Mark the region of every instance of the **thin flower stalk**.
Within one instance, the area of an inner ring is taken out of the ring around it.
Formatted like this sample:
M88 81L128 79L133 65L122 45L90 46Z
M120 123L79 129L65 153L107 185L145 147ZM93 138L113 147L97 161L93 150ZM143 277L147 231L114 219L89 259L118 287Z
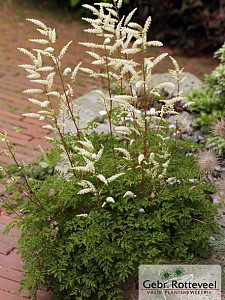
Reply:
M94 167L94 173L96 185L97 195L97 202L98 210L101 214L102 209L100 197L100 190L98 182L98 176L97 171L95 165Z
M43 206L39 204L41 203L36 202L31 198L29 194L24 191L24 189L22 189L20 185L17 181L8 171L5 167L1 167L1 171L3 171L4 175L7 176L7 177L12 183L16 185L17 190L27 198L36 206L36 204L39 208L43 209ZM12 158L15 163L15 161L12 156L10 152L8 152L7 155L8 158L9 156L11 160ZM21 166L19 164L16 164L17 166L21 173ZM32 192L33 193L29 192L33 195L35 194ZM22 174L23 178L25 177ZM6 153L2 153L4 154L6 155ZM18 166L19 165L19 168Z
M68 96L66 92L65 86L62 74L60 67L59 61L58 58L56 58L56 63L58 72L61 82L64 94L66 98L66 105L69 110L69 112L75 127L77 132L78 139L80 140L81 136L80 138L80 131L79 129L76 121L72 110L71 107ZM58 57L56 55L54 56Z
M12 150L12 145L8 142L10 141L6 141L6 144L9 152L11 156L11 157L15 163L17 167L20 172L26 183L26 185L29 191L33 196L34 194L34 196L38 202L38 203L40 206L41 207L45 210L47 209L44 207L42 202L39 197L38 198L35 192L30 185L28 181L28 179L26 175L23 170L23 169L19 164L17 160L15 155Z
M0 196L0 198L9 209L18 217L19 217L19 220L20 218L23 222L23 219L17 212L4 198Z
M105 67L106 65L107 82L108 86L108 91L110 99L110 106L108 112L109 125L111 138L112 148L112 152L114 157L115 157L115 153L113 139L112 122L112 110L113 106L112 99L111 85L111 81L109 72L108 57L106 48L104 48L106 62Z
M216 182L212 172L210 169L209 172L211 179L212 182L214 187L215 187L217 193L221 202L225 209L225 202L223 196L221 194Z
M64 136L63 132L61 132L60 127L59 128L57 117L55 113L53 114L54 124L60 137L60 139L62 143L64 149L69 160L71 167L74 167L74 163L70 155L68 147L65 139ZM45 86L45 90L47 98L50 104L51 109L53 112L53 108L52 103L50 97L47 92L46 88ZM74 170L73 169L74 177L76 174Z

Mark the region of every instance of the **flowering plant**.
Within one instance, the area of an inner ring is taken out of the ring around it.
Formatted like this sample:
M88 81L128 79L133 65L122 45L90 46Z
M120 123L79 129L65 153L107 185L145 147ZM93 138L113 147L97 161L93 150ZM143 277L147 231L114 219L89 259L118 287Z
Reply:
M85 19L92 27L84 31L102 37L102 43L81 43L90 50L86 51L93 59L92 65L103 66L105 71L100 73L79 64L73 68L63 68L62 60L71 42L66 45L58 54L55 49L56 31L40 21L33 19L27 19L36 25L43 38L30 40L39 45L44 45L45 49L35 48L32 52L22 48L18 49L32 60L32 64L21 65L28 73L28 78L39 87L23 91L32 95L28 100L40 106L40 111L33 113L27 113L23 116L47 121L45 128L57 134L57 138L52 135L46 138L54 144L53 152L67 159L67 174L56 171L43 182L36 180L27 180L26 167L17 162L14 148L5 134L1 134L1 141L6 143L8 150L3 152L14 159L24 179L25 188L17 185L26 198L21 208L26 217L17 216L14 223L22 228L22 233L19 243L26 270L22 287L28 289L33 297L40 286L53 291L56 299L126 299L127 285L137 277L138 265L145 263L186 262L192 261L197 254L204 257L210 253L209 236L218 229L214 220L215 208L205 197L205 191L212 189L201 177L200 171L194 163L192 151L197 145L179 139L180 134L178 124L174 129L170 129L165 118L169 115L174 116L174 121L177 125L179 114L175 108L175 103L185 100L181 91L182 71L175 60L170 57L175 70L170 70L171 77L176 79L176 85L170 82L164 82L156 86L152 86L152 73L156 65L166 58L167 52L155 58L148 57L146 48L162 46L160 41L148 41L147 36L151 20L150 16L143 27L131 20L135 10L127 16L120 17L119 10L122 5L122 0L114 0L113 4L104 2L84 6L92 12L94 17ZM74 94L72 86L79 70L92 77L104 79L107 86L107 93L100 90L96 91L105 111L109 132L101 135L90 133L89 125L81 130L79 126L79 107L71 102ZM163 88L168 86L177 90L176 97L167 100L161 93ZM54 108L55 99L59 104L59 110L63 117L60 121ZM114 95L112 85L119 85L120 95ZM57 75L61 83L61 92L56 88L55 81ZM67 128L67 119L73 122L74 130ZM2 168L3 172L7 175L7 168ZM143 99L140 107L138 99Z

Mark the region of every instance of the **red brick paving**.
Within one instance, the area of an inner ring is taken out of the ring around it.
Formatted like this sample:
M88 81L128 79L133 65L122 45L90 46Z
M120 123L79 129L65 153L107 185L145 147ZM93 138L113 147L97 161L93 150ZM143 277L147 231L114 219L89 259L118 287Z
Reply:
M23 267L23 263L20 256L17 252L18 248L17 242L19 238L20 234L19 230L17 228L13 228L8 235L3 235L2 232L8 223L12 222L13 218L13 215L9 216L6 215L4 209L0 207L1 211L0 220L0 300L22 300L29 299L27 290L19 293L20 284L22 277L23 273L22 271ZM37 300L51 300L51 294L43 291L38 291L37 296Z
M0 2L0 103L1 107L0 120L0 131L7 130L9 138L17 147L17 160L22 161L29 162L38 157L41 153L41 149L48 149L50 146L43 137L49 133L40 127L45 123L32 119L24 119L21 115L26 112L33 112L37 110L35 105L27 101L27 97L20 92L24 89L31 88L35 86L27 81L25 76L25 72L18 67L19 64L28 63L29 59L15 49L19 47L32 47L27 41L28 38L32 38L35 31L33 25L25 21L26 18L35 18L40 19L50 26L56 27L60 39L59 44L59 49L72 39L76 42L71 46L65 59L65 66L75 65L82 60L84 66L90 65L90 60L86 55L84 58L84 49L76 43L84 40L82 29L86 26L74 20L67 24L61 20L65 18L64 14L58 15L39 11L29 7L24 7L15 0L10 4L5 5L6 1ZM17 243L19 236L19 231L14 229L6 236L1 233L7 224L12 221L13 216L8 216L4 213L0 213L0 300L21 300L28 299L27 291L18 296L19 283L22 277L22 270L23 264L19 255L16 253L18 248ZM216 66L217 62L209 57L193 58L185 59L181 57L176 57L186 71L192 72L196 75L202 77L203 73L209 73ZM96 86L96 81L87 78L82 74L78 76L78 84L74 85L75 98L82 95L92 88ZM37 300L48 300L51 298L49 294L39 290ZM165 68L172 67L167 63L163 63L163 69L158 69L159 72L165 72ZM0 160L3 164L9 160L1 155ZM86 41L93 41L93 37L86 34ZM158 51L167 51L172 54L170 49L165 48ZM0 150L5 149L3 145L0 145Z

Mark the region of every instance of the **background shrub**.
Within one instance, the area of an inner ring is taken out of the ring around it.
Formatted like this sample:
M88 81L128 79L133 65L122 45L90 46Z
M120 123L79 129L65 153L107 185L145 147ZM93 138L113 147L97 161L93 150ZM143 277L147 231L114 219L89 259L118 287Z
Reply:
M225 44L217 51L216 51L214 56L220 60L219 66L215 68L211 74L205 76L205 80L203 88L199 90L194 90L189 93L188 98L189 100L195 102L191 109L199 112L200 116L198 119L198 123L205 131L210 127L215 120L220 118L224 116L225 112L225 51Z
M216 51L214 56L220 60L220 63L210 75L206 75L204 85L200 90L193 90L189 92L188 97L189 100L194 102L191 109L199 113L198 122L197 124L206 132L209 133L215 122L220 119L223 119L225 115L225 43L218 51ZM218 135L212 134L208 134L207 138L207 142L209 147L215 150L221 155L225 155L225 143L224 138Z
M143 25L145 20L148 15L152 16L153 22L151 36L164 42L172 47L181 48L187 56L202 52L211 52L221 46L224 41L225 35L225 4L224 0L205 0L175 0L134 0L136 1L126 0L123 9L126 13L132 9L138 7L137 21ZM79 0L59 0L55 1L47 0L43 0L59 6L68 8L73 11L77 17L87 16L87 10L83 9L81 5L85 3L93 4L93 0L87 0L83 1ZM102 2L110 2L110 0L105 0Z

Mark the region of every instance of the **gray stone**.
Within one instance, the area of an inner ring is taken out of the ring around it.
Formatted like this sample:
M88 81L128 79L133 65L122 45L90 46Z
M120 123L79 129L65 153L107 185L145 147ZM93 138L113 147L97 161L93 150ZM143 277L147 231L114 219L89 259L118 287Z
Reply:
M213 203L217 204L221 204L221 201L218 195L217 194L213 194L212 196L213 200Z
M205 137L204 133L200 130L195 130L197 131L194 131L193 135L189 137L193 140L193 141L197 143L200 142L200 141L205 139Z
M88 132L89 133L93 132L101 133L105 133L109 132L109 124L108 120L102 121L102 117L99 115L99 111L104 110L103 105L98 102L98 94L94 91L90 91L90 92L72 101L71 105L73 106L75 111L76 104L80 109L79 130L83 130L87 127L87 123L91 121L98 116L100 117L100 122L98 123L98 127ZM73 135L76 134L76 130L75 126L68 113L67 107L64 112L64 123L66 125L64 128L64 133L69 133L70 131ZM70 167L70 164L67 157L65 155L61 159L59 163L57 164L56 169L57 170L65 174L66 174ZM58 119L58 123L63 123L63 114L60 112ZM66 178L69 178L69 175L66 175ZM115 125L112 126L115 127Z
M199 89L201 88L203 84L201 80L199 79L194 75L188 72L183 72L183 77L186 76L186 77L185 81L181 84L180 89L183 90L185 96L189 91L191 89ZM170 73L157 73L152 75L152 85L153 87L163 82L168 82L168 81L172 82L176 85L177 84L175 79L171 78L171 77ZM170 97L174 96L176 92L176 89L174 92L171 88L167 87L163 89Z
M87 126L88 122L92 121L94 118L99 117L98 127L92 130L89 130L88 133L95 132L100 134L109 132L109 124L108 120L101 121L104 119L99 114L100 110L104 110L104 106L98 100L98 95L95 90L90 92L72 101L71 105L74 107L74 111L76 111L75 106L77 105L80 109L80 113L79 126L80 130L84 130ZM179 126L186 129L182 132L185 133L190 134L190 129L193 125L196 118L194 114L191 114L184 110L179 117ZM188 92L191 87L195 89L201 87L202 83L197 77L189 73L183 73L187 78L181 87L184 91L184 95ZM66 108L64 112L64 118L62 112L58 118L59 123L62 123L63 118L66 125L64 129L65 133L71 132L72 134L76 134L76 129L74 124L70 117ZM153 86L166 81L171 81L176 83L174 79L171 78L169 73L164 73L162 74L155 74L152 76L153 82ZM68 170L69 166L67 159L63 157L57 168L60 172L61 170L64 174ZM172 124L174 124L174 117L172 116L167 119ZM171 97L172 90L165 90ZM106 98L108 95L105 91ZM195 140L197 141L200 139L196 138ZM115 126L113 124L113 129Z
M100 121L98 124L99 126L94 131L98 133L105 133L109 132L109 125L107 120L101 122L102 118L99 114L99 111L104 110L103 106L98 100L98 94L94 91L90 91L90 92L76 99L72 103L72 105L76 105L81 108L80 113L79 127L81 130L86 128L88 122L92 121L96 116L100 117ZM196 89L202 87L202 82L194 75L190 73L184 72L184 76L187 76L187 78L184 82L181 87L184 91L184 95L188 92L190 88ZM164 73L160 74L156 74L152 75L153 85L154 86L158 84L166 81L170 81L176 83L174 79L171 78L169 73ZM194 115L184 111L181 114L179 118L180 119L179 123L188 126L193 125L195 117ZM76 132L75 126L68 116L66 119L66 125L65 132L71 131L72 133ZM171 117L167 120L172 123L174 122L174 117ZM165 91L171 94L173 90L169 89ZM59 122L63 121L62 120L62 113L59 117ZM66 109L64 114L67 114ZM106 97L107 95L106 91L105 93Z
M67 156L63 153L60 160L55 167L55 171L56 170L63 174L64 177L68 180L71 176L72 174L67 173L68 171L71 167L70 163Z
M181 127L181 132L184 133L191 134L192 132L192 128L195 126L196 122L196 118L195 114L187 112L188 111L182 111L178 117L178 125L180 129ZM166 118L169 123L174 124L175 124L175 116L170 116Z
M87 126L88 122L92 121L95 117L100 117L100 122L98 123L99 127L93 130L92 129L92 133L94 131L98 133L105 133L109 132L109 127L108 120L103 121L102 123L102 118L99 114L99 111L104 110L104 108L102 104L98 102L98 94L94 91L90 91L90 92L72 101L73 106L77 105L80 109L80 113L79 126L80 130L84 130ZM65 109L64 113L66 117L65 118L65 122L66 126L64 131L65 133L72 132L73 134L76 133L76 129L74 124L72 120L70 118L68 114L67 109ZM59 116L59 122L62 122L63 117L62 116L62 112Z

